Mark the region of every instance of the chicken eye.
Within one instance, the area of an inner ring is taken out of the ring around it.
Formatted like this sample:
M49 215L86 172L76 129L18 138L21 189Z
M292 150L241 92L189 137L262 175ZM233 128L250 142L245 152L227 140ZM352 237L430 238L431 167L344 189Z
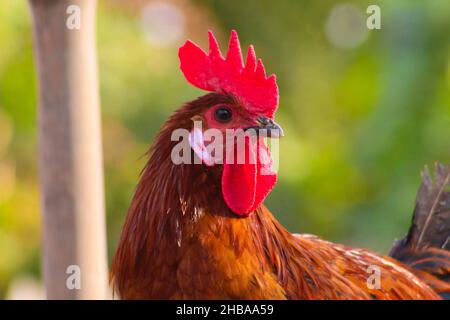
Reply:
M232 114L231 110L228 107L222 106L215 110L215 118L218 122L225 123L229 122L232 118Z

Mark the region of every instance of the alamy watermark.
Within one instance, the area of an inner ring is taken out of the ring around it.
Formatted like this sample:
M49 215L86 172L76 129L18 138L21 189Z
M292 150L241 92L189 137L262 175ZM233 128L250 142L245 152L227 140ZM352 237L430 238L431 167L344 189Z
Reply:
M80 290L81 288L81 270L80 266L76 265L69 265L66 270L66 274L70 275L66 278L66 288L69 290Z
M381 270L379 266L375 265L370 265L367 269L366 271L369 275L367 279L366 284L368 289L373 290L377 289L377 290L381 289Z
M273 174L278 168L279 144L276 139L266 139L271 137L271 131L264 129L227 129L223 131L213 128L203 130L202 125L202 121L195 121L191 131L181 128L174 130L171 135L171 140L177 142L173 148L171 154L172 163L176 165L183 164L204 164L208 166L212 166L218 164L259 164L261 167L261 174L266 175ZM192 156L192 149L196 156Z
M381 10L379 6L377 5L369 5L367 8L366 13L370 14L366 21L366 25L369 30L380 29L381 29Z
M79 30L81 27L81 10L80 6L76 5L71 5L67 7L66 12L68 16L66 20L66 25L67 29L72 30Z

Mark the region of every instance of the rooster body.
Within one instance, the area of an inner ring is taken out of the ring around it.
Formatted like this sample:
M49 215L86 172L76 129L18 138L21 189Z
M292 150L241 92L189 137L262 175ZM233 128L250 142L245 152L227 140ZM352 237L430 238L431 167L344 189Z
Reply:
M238 90L225 82L227 91L208 94L185 105L173 114L164 125L150 151L150 158L144 169L131 204L112 266L111 279L122 299L438 299L449 292L450 256L448 249L450 194L443 192L436 194L439 205L431 207L431 215L422 212L426 206L420 201L409 236L397 244L392 253L398 260L361 249L355 249L321 240L316 236L291 234L276 220L262 202L275 183L276 176L265 177L259 173L264 168L259 159L254 165L214 164L174 164L171 158L176 142L171 139L173 130L181 129L192 130L192 119L201 119L207 129L213 127L221 130L252 127L256 124L278 128L272 119L278 99L273 98L265 108L247 107L247 101L254 104L262 96L246 94L247 86ZM450 169L440 167L442 179L442 188L449 186ZM442 223L438 240L429 233L437 223ZM205 57L192 46L184 50L196 57ZM186 67L182 68L184 72L198 72L200 66ZM267 91L274 89L272 80L264 83ZM187 75L189 82L204 81L205 77L193 78ZM246 68L255 58L251 48ZM233 33L230 48L236 45L237 36ZM197 157L196 147L192 146L191 157ZM424 196L424 203L435 202L430 197ZM379 283L370 281L374 275L379 277ZM233 64L237 58L226 56ZM204 89L208 89L207 85L199 84ZM213 40L211 48L217 47Z

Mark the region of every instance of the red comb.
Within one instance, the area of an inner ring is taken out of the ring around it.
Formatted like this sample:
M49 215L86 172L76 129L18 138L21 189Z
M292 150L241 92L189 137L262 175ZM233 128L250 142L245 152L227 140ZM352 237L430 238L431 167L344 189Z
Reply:
M197 87L204 90L210 91L231 93L244 102L246 108L253 113L260 114L273 118L278 105L278 89L275 74L267 77L261 59L256 60L256 56L252 45L249 47L245 67L243 61L239 40L235 30L231 32L228 51L225 60L222 56L216 39L211 31L208 32L209 38L209 56L198 46L189 40L179 49L180 67L184 75L188 82Z

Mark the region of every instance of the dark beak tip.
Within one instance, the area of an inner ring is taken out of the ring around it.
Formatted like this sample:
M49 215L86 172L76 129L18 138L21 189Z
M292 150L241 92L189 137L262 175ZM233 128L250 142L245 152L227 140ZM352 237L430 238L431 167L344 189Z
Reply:
M260 117L256 120L258 121L258 125L253 126L246 128L246 130L253 129L259 132L264 130L267 134L267 138L280 138L284 136L284 132L280 125L276 123L271 119L263 117Z
M284 132L280 125L276 124L278 123L273 122L271 126L269 126L273 128L271 130L276 132L276 137L279 138L283 137L284 136Z

